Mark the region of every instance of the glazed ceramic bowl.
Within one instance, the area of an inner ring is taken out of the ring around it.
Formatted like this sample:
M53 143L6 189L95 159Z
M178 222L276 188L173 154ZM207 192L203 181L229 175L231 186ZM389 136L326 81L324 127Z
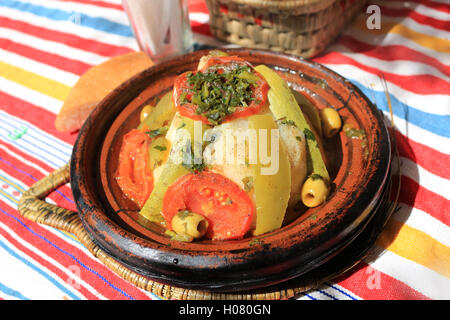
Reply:
M255 65L264 64L278 71L294 90L303 91L318 108L332 106L338 110L345 124L349 124L364 134L363 139L357 139L343 131L327 144L332 176L332 189L328 201L319 207L304 210L301 215L290 220L280 229L263 235L239 240L221 241L204 240L191 243L174 241L164 234L162 228L138 215L137 207L123 196L113 178L122 136L128 131L138 125L140 108L147 103L153 103L172 88L175 77L183 72L196 69L199 59L208 51L199 51L167 61L144 71L118 87L102 101L89 117L81 129L74 147L70 165L71 171L71 185L79 214L84 226L96 244L120 263L142 275L163 283L181 287L222 291L233 291L250 289L279 283L305 274L327 262L348 246L364 229L373 217L375 207L379 202L387 183L391 160L391 142L382 115L359 90L348 81L325 67L294 56L256 50L236 49L226 52L238 55Z

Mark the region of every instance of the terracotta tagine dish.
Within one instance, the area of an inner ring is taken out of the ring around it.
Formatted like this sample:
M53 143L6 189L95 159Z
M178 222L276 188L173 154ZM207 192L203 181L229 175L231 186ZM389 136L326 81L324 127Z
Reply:
M77 208L84 227L96 244L114 259L139 274L162 283L185 288L225 292L255 289L296 279L304 279L319 271L324 276L355 262L373 242L388 217L386 208L392 193L392 142L382 114L353 84L325 67L298 57L259 50L233 49L220 52L199 51L172 59L147 69L116 88L96 107L82 127L74 147L70 165L70 181ZM272 135L265 146L276 154L277 170L273 176L261 174L258 170L270 168L259 160L245 159L237 165L195 163L194 144L186 144L178 131L193 133L195 128L202 129L199 155L205 160L205 152L224 140L226 129L255 129L257 139L261 138L260 129L276 129L278 145L269 143L275 139ZM319 198L314 185L308 189L308 183L321 183L325 186L323 199L316 203L308 202ZM179 150L182 159L187 149L193 156L189 165L176 163L175 156ZM341 122L333 132L327 117L325 109L336 115ZM195 225L194 232L189 231L191 223Z

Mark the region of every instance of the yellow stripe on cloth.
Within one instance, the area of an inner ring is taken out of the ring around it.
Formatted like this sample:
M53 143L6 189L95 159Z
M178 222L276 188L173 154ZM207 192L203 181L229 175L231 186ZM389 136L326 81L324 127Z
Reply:
M450 247L441 243L424 232L414 228L394 219L390 219L388 223L377 241L377 245L386 249L398 255L415 262L449 278L450 278Z
M18 204L18 200L14 198L14 197L10 195L6 192L1 189L0 190L0 194L7 198L14 203Z
M422 46L439 52L448 53L450 52L450 41L446 39L441 38L425 34L411 29L399 23L389 21L389 22L384 21L381 19L381 29L368 29L366 25L366 20L364 16L358 16L352 25L352 27L358 30L374 35L383 35L389 33L395 33L400 35L413 41Z
M15 66L8 64L4 62L0 61L0 76L24 86L30 89L37 91L46 95L54 98L58 100L64 101L70 89L70 87L61 83L39 75Z
M17 189L19 192L24 193L25 191L22 187L13 182L12 182L1 176L0 175L0 180L5 182L7 184Z

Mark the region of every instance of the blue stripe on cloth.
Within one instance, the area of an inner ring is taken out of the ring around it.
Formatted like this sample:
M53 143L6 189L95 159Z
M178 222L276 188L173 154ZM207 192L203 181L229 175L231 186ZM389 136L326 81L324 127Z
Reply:
M327 285L332 288L341 293L347 296L353 300L359 300L348 293L341 289L335 286L328 283Z
M68 11L52 8L46 8L48 7L12 0L0 0L0 6L7 7L25 12L27 12L54 20L59 21L69 21L76 14L79 19L79 25L105 32L127 37L134 37L131 29L128 25L124 25L101 17L93 17L80 12Z
M32 175L18 168L14 165L8 161L0 157L0 161L6 164L11 167L15 170L23 174L28 176L35 181L37 181L39 180ZM72 203L74 203L75 202L60 191L58 190L56 190L54 191L58 193L69 202Z
M4 200L11 203L13 207L16 207L19 200L17 196L14 196L7 193L4 190L0 189L0 197ZM21 189L17 188L19 187L14 186L14 184L20 184L13 181L5 176L0 174L0 181L3 181L21 194L23 193L23 190L27 187L20 187ZM62 231L57 229L55 229L55 230L68 240L76 242L80 245L82 243L78 241L78 239L70 237L69 235ZM74 201L73 201L60 192L59 193L70 202L74 203ZM5 162L1 157L0 156L0 161ZM24 173L30 176L32 176L26 173ZM13 200L9 198L9 197L13 198Z
M450 116L430 114L414 108L402 102L392 94L390 94L392 109L394 115L402 119L423 129L444 137L450 138ZM371 101L376 104L379 109L383 111L389 112L389 108L387 102L385 92L370 89L357 81L350 79L351 82L361 90L370 100L375 99L375 101Z
M23 145L23 143L19 144L16 140L13 140L6 136L0 133L0 138L1 138L5 141L7 141L19 149L30 155L32 155L38 159L51 166L54 168L58 168L63 166L63 165L67 163L68 159L66 160L58 159L62 161L60 163L56 163L45 156L39 153L35 152L31 150L27 147ZM39 148L37 148L41 150L43 149Z
M2 162L9 166L13 169L20 173L21 173L29 177L35 181L39 180L29 173L22 170L18 168L8 161L0 157L0 162ZM71 241L78 242L76 243L81 244L78 239L74 238L71 237L62 231L57 229L54 229L58 232L65 238ZM53 191L59 194L70 203L74 203L74 201L66 196L65 194L60 191L56 189L56 190ZM11 200L3 196L3 199L9 202ZM14 203L13 207L15 207L18 203ZM1 197L1 192L0 195Z
M70 156L72 151L72 145L71 145L60 140L51 135L46 132L36 128L28 122L16 117L9 114L1 110L0 111L0 120L7 120L6 123L14 129L21 130L23 126L27 129L27 134L35 133L31 135L36 139L42 141L49 146L54 148L64 154Z
M40 274L48 280L60 290L70 297L75 300L80 300L80 298L73 293L62 285L55 279L46 272L31 262L24 258L19 255L10 248L4 243L0 240L0 247L1 247L12 256L22 262L29 267L35 271ZM0 211L4 212L1 208Z
M303 294L310 299L313 300L318 300L316 298L309 294L305 294L307 293Z
M24 192L25 188L24 188L17 183L8 178L0 173L0 181L2 181L12 188L14 189L21 194Z
M37 148L38 148L46 153L51 155L59 160L67 162L71 156L71 150L64 151L64 150L56 145L51 140L47 139L38 133L34 135L32 130L28 130L29 128L25 126L21 125L17 125L4 117L0 113L0 120L3 124L1 132L6 135L6 138L11 141L15 141L17 142L22 141ZM26 130L22 135L22 133L17 137L14 136L16 131L21 131Z
M316 290L319 292L325 296L326 296L334 300L339 300L339 299L329 293L325 292L327 291L321 290Z
M123 295L129 299L134 300L134 298L116 286L101 275L99 273L87 266L78 259L73 255L54 244L43 236L37 233L31 229L19 219L0 208L0 212L1 212L5 215L15 220L27 230L34 235L38 237L51 245L55 248L69 257L79 264L79 265L92 273L111 287L115 290Z
M4 201L6 204L13 208L17 208L17 200L15 199L11 196L4 192L3 189L0 188L0 200Z
M21 140L20 141L32 146L50 155L58 160L60 160L64 163L68 163L66 162L70 160L71 154L63 154L59 149L55 149L50 145L40 140L36 139L28 134L24 135L18 139L11 139L11 137L8 137L10 141L12 140L17 141Z
M0 291L11 297L17 298L23 300L30 300L30 299L26 297L16 290L12 289L1 283L0 284Z

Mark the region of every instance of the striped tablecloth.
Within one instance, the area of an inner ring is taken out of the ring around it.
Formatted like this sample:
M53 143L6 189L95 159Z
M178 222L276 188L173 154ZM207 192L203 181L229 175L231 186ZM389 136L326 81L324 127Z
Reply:
M99 262L72 235L28 221L17 212L17 204L21 195L28 187L68 161L77 134L63 134L55 131L54 120L69 90L86 70L112 57L139 49L119 0L0 0L0 299L161 299L124 281ZM385 78L390 94L402 168L400 201L398 209L388 223L368 258L342 277L295 298L308 299L450 299L450 78L450 6L447 0L426 0L397 1L369 1L381 8L381 29L370 30L365 26L368 15L364 10L325 53L313 59L346 77L361 89L389 117L389 110L381 78ZM216 45L208 29L208 12L203 0L190 0L190 16L196 41L203 44ZM70 187L66 185L49 196L48 201L75 210Z

